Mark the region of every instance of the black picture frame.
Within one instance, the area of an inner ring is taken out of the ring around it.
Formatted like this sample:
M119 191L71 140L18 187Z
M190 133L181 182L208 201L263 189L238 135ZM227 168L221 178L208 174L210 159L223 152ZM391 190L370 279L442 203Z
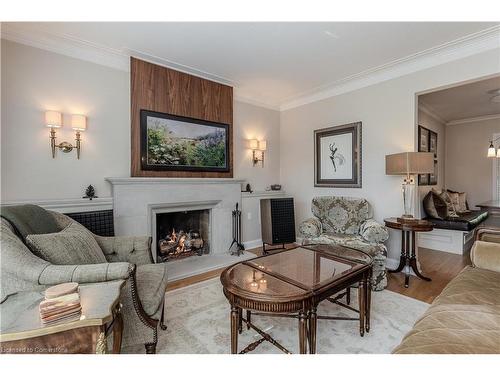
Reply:
M434 168L435 172L430 174L418 174L418 185L421 186L433 185L437 185L438 175L438 162L437 158L438 154L438 134L435 132L420 125L418 127L418 152L433 152L435 160L434 161Z
M140 136L141 168L142 170L165 171L179 171L202 172L230 172L230 144L229 139L231 135L229 125L225 124L187 117L152 111L144 109L140 111ZM184 165L162 164L154 164L148 163L148 132L147 121L148 117L152 117L183 122L187 124L195 124L201 126L208 126L225 130L224 131L225 137L225 146L224 165L223 167L213 166L196 166Z
M362 188L362 122L355 122L349 124L314 130L314 187L343 188ZM344 158L349 158L352 165L351 178L325 178L322 174L322 160L331 159L333 164L335 156L321 155L322 142L327 136L331 139L343 135L350 135L350 142L351 155L338 155L335 157L343 156Z

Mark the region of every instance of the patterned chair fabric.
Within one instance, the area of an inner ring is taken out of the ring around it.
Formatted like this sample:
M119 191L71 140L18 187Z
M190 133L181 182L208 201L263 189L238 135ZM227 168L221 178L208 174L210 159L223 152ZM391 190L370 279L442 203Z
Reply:
M365 252L373 257L373 271L372 286L373 290L383 290L387 284L386 269L385 265L387 254L387 249L384 243L389 237L388 231L383 225L372 219L372 210L367 200L358 198L326 196L312 198L312 212L314 217L306 220L299 225L299 232L305 244L319 243L328 244L336 244L354 248Z
M55 265L37 256L22 242L9 222L1 217L1 271L0 304L13 293L30 290L39 291L45 290L48 286L71 281L82 283L97 283L115 280L125 280L121 298L124 327L122 346L145 344L147 352L154 352L157 341L157 327L163 314L164 298L167 281L166 263L154 264L150 252L150 237L108 237L94 236L105 257L105 263L73 265ZM61 230L71 225L81 227L82 230L87 231L83 226L67 216L54 212L50 212L55 218Z

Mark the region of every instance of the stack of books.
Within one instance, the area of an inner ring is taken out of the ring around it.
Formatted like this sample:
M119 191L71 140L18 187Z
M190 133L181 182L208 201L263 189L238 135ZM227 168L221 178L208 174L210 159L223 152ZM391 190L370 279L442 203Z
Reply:
M71 321L80 319L82 309L81 306L77 283L64 283L47 289L45 293L45 299L41 301L39 307L40 317L43 324L53 324Z

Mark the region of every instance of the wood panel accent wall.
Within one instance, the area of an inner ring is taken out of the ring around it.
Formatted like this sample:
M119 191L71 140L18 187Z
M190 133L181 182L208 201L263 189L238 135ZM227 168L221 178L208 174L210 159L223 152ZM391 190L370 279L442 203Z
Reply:
M198 177L233 178L233 88L229 86L187 74L131 57L131 177ZM229 125L229 172L201 172L167 171L146 171L141 169L140 150L140 113L142 109L222 123Z

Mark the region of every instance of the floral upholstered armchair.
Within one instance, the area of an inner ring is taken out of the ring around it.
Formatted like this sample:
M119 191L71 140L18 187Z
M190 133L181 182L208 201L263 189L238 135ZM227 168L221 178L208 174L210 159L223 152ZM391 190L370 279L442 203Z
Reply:
M373 219L370 205L366 199L344 197L327 196L312 198L312 211L314 217L303 221L299 228L300 235L303 239L304 244L318 243L343 245L363 251L373 257L373 271L372 286L373 290L382 290L387 286L386 268L385 264L387 255L387 249L384 243L389 237L388 231L384 226Z

